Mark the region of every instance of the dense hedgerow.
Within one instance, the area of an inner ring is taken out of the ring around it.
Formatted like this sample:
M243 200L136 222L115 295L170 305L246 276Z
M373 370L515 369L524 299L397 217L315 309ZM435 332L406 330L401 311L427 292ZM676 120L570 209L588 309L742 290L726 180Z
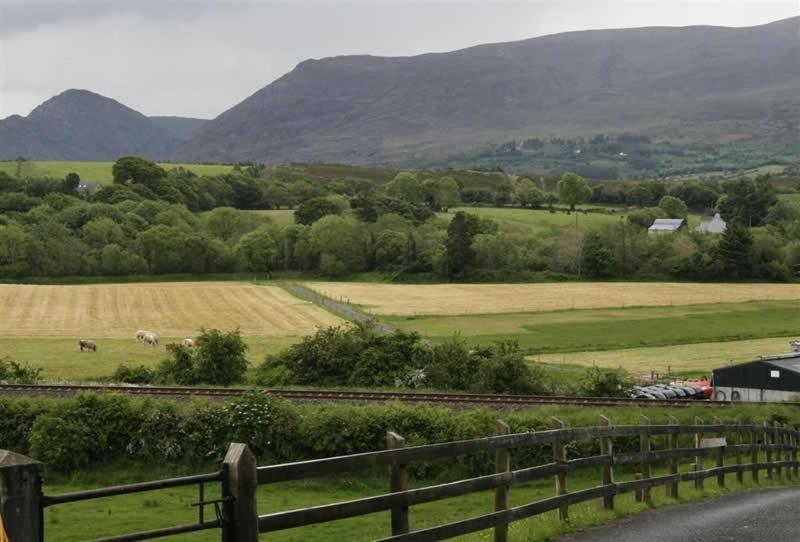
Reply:
M711 417L716 412L700 406L669 410L657 408L614 408L601 412L595 409L552 406L502 413L485 409L458 410L422 405L294 405L263 392L253 392L226 403L195 401L188 403L145 400L123 396L86 394L63 400L8 398L0 399L0 448L29 455L44 462L49 469L67 472L125 458L147 462L179 461L184 464L204 465L221 460L230 442L245 442L252 448L261 464L300 460L384 449L388 430L404 435L409 446L482 437L494 434L496 421L500 416L517 432L550 429L553 415L576 427L596 424L600 413L610 416L615 424L638 424L641 413L646 413L654 424L666 423L668 414L674 415L683 423L690 423L695 416ZM492 472L494 458L487 453L411 465L414 476L427 478L469 476ZM727 422L738 418L742 423L769 421L800 424L800 412L792 406L733 406L722 411ZM515 450L512 455L514 468L551 462L552 452L549 446ZM597 454L596 443L571 443L568 448L571 457ZM615 449L621 452L638 450L638 437L615 440ZM654 437L654 447L659 447L658 437ZM690 447L688 440L678 445Z

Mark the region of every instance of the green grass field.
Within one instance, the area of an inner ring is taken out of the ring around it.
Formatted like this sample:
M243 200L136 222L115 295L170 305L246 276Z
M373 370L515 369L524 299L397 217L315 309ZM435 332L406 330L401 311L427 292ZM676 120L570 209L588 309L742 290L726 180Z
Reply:
M484 207L460 207L451 209L449 213L439 213L439 216L450 217L457 211L463 211L483 217L494 219L499 223L501 230L507 233L523 233L528 231L532 228L543 230L554 230L575 225L575 214L568 215L562 212L551 213L544 209L535 210L510 207L506 208ZM594 229L607 225L619 223L625 216L625 211L620 207L608 206L609 210L614 210L614 214L597 213L583 214L578 214L578 223L579 227ZM697 226L700 221L700 215L693 214L689 216L689 228Z
M789 351L789 342L797 336L739 341L696 343L644 348L632 348L604 351L591 351L555 354L547 354L528 356L528 360L564 367L596 366L603 367L622 367L634 374L646 374L653 371L663 374L672 373L698 375L702 373L710 373L711 369L734 363L749 361L764 355L785 353Z
M95 181L107 184L112 183L112 168L113 162L77 161L27 161L22 164L22 176L35 176L42 177L63 178L70 172L78 173L83 181ZM187 164L182 163L160 163L166 170L182 167L190 170L199 175L215 175L228 173L232 170L230 165ZM17 170L17 163L13 161L0 161L0 170L10 175L15 175Z
M759 302L661 307L573 310L535 313L487 314L459 316L382 317L383 321L410 331L416 331L438 343L456 335L462 337L472 344L485 344L500 340L515 340L537 360L571 364L621 367L633 371L646 371L656 363L665 372L667 365L679 371L708 371L731 360L742 361L756 356L781 353L788 351L788 341L800 327L800 313L793 302L759 301ZM748 349L740 351L736 345L748 340ZM694 348L697 343L707 343L702 350ZM763 342L752 340L770 338ZM662 350L652 347L670 347Z
M270 218L273 223L280 225L289 225L295 223L294 216L294 210L290 209L276 209L272 210L259 210L249 211L249 212Z
M46 338L0 338L0 357L7 356L17 361L24 362L43 369L42 376L47 381L70 380L95 380L110 377L120 364L154 367L167 356L164 345L170 342L180 341L183 337L160 337L161 346L155 347L144 346L133 339L97 339L98 353L80 352L76 339ZM247 355L252 367L260 364L266 355L276 353L301 339L300 337L284 336L273 337L244 337L249 347Z

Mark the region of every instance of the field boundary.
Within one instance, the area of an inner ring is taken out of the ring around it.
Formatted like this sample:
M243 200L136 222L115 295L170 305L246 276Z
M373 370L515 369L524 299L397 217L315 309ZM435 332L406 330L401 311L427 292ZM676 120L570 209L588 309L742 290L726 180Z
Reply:
M295 283L282 285L286 290L297 297L311 302L326 309L331 312L347 320L358 322L371 323L376 331L385 334L392 334L397 332L397 328L383 323L374 316L368 314L357 309L352 305L344 302L336 301L309 288Z

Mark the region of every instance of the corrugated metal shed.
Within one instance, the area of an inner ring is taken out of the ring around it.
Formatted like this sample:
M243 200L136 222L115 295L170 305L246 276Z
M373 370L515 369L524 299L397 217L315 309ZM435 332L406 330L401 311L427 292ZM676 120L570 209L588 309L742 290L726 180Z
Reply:
M753 361L720 368L713 370L713 387L743 388L784 391L800 393L800 352L782 356L768 357Z
M671 232L676 231L682 227L684 223L684 219L656 219L652 225L648 229L649 232Z

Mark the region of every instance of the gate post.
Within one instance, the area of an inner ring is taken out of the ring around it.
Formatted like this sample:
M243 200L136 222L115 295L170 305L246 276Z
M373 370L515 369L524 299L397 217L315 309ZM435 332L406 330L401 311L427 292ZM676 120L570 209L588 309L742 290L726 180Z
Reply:
M223 462L224 477L223 484L223 498L231 498L224 502L225 519L222 536L223 542L258 542L258 535L259 531L256 492L258 483L257 466L257 459L246 444L238 443L231 443Z
M0 450L0 516L9 539L14 542L39 542L44 540L41 503L43 465L39 462L25 456L10 451Z

